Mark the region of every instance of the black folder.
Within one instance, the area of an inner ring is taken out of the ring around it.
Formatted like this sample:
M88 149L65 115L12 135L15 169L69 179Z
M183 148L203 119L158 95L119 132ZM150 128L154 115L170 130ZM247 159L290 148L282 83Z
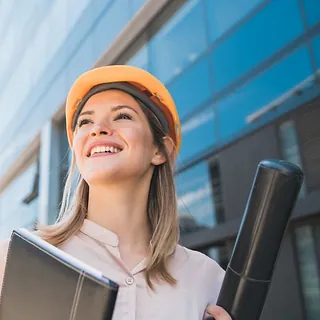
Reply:
M118 285L105 277L102 273L45 241L23 228L12 232L8 251L0 303L0 320L96 320L111 320L118 292Z

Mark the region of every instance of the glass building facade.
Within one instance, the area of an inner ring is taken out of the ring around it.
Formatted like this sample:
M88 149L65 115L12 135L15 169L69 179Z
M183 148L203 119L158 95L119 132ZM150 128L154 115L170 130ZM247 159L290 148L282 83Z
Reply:
M3 124L0 128L2 153L0 159L0 238L7 238L13 229L21 226L32 228L36 222L50 223L55 220L65 173L69 164L64 122L63 106L68 90L73 82L81 73L94 67L109 64L127 64L141 67L149 71L166 84L176 102L182 125L182 146L176 165L176 180L182 239L188 245L209 255L225 266L230 257L252 178L252 171L258 160L270 155L288 160L302 167L307 174L298 202L298 208L287 236L291 239L283 250L294 260L292 272L296 285L290 298L297 299L297 309L292 315L285 304L271 300L263 318L279 319L270 310L279 309L282 318L314 320L320 318L320 275L320 205L317 201L320 190L320 156L315 150L320 150L320 126L311 122L318 117L311 115L306 106L315 100L314 115L320 108L320 77L320 4L318 0L79 0L28 0L0 1L0 37L2 45L0 53L0 110L3 115ZM315 203L310 210L300 210L304 203ZM268 133L275 139L260 138ZM245 144L257 145L249 150Z
M52 118L63 103L69 88L73 82L82 72L93 67L95 63L144 3L140 0L96 1L84 0L58 1L42 0L35 0L27 1L19 0L15 1L2 1L0 9L1 50L0 57L0 112L4 115L3 124L0 129L2 153L0 157L0 176L5 175L15 161L20 157L39 134L45 122ZM32 191L32 186L34 178L31 174L33 163L30 168L23 171L16 181L5 187L0 196L1 206L2 230L1 237L6 237L10 232L12 226L19 226L20 218L22 224L35 218L37 207L34 201L22 206L21 199ZM16 217L13 212L19 213L20 217ZM17 192L17 186L22 189ZM27 219L24 215L30 215Z

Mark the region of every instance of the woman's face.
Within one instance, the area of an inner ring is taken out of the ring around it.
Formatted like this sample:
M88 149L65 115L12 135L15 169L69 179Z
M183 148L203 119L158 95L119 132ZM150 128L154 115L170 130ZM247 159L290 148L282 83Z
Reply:
M114 183L123 180L135 180L144 177L148 172L152 172L153 165L157 165L164 162L163 156L160 155L157 148L153 142L153 138L148 121L140 106L133 97L119 90L108 90L92 96L85 105L77 120L77 124L74 136L73 147L78 168L82 176L89 185L110 183Z

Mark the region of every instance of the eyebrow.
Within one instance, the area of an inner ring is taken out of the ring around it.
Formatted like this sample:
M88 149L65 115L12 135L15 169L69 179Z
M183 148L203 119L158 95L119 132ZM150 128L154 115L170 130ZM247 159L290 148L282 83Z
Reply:
M139 113L133 108L127 105L118 105L113 107L112 106L111 112L119 111L119 110L123 109L127 108L125 109L129 109L131 110L137 114ZM90 110L82 112L79 116L80 117L84 115L93 115L94 113L94 111L93 110Z
M126 109L130 109L131 110L137 114L139 113L133 108L127 105L117 105L119 106L112 107L111 111L113 112L126 108Z
M89 111L85 111L81 113L80 114L78 117L78 118L84 115L93 115L94 113L95 112L91 110Z

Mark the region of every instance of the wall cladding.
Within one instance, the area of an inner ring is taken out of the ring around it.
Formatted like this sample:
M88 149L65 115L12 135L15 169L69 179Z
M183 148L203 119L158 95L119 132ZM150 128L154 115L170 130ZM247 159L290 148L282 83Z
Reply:
M296 125L300 142L300 149L304 165L304 170L306 177L306 182L308 190L311 191L320 187L320 98L312 102L302 109L301 109L297 115Z
M225 207L225 221L232 220L236 218L242 217L258 164L261 160L269 158L279 158L279 155L277 143L277 138L275 126L271 125L262 129L250 136L238 142L221 152L219 156L223 194Z

